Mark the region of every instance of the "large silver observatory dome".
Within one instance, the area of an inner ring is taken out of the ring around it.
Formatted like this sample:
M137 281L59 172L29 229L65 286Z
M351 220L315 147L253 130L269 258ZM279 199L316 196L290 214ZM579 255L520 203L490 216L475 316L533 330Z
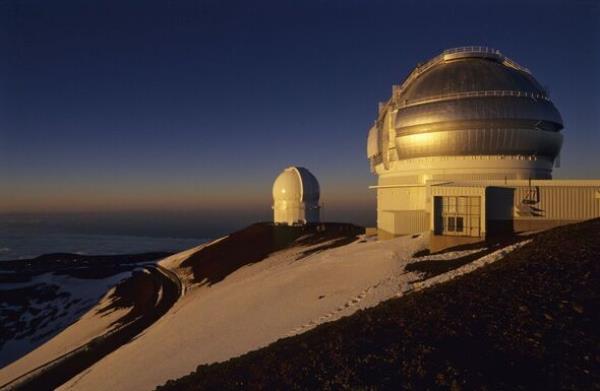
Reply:
M379 116L369 133L367 153L371 163L372 170L380 175L390 171L403 170L403 165L393 163L398 161L430 157L476 156L483 160L489 155L510 160L526 160L532 162L528 168L522 165L513 166L513 177L531 177L544 178L551 177L552 166L561 149L563 123L560 115L543 88L526 68L520 66L496 50L482 47L463 47L446 51L414 69L401 86L394 86L392 98L387 102L380 104ZM478 166L478 162L471 162L472 167Z

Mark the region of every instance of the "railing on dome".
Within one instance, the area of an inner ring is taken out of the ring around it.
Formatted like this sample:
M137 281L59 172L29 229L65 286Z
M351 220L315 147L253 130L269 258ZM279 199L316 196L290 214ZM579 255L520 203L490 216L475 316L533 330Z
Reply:
M501 52L499 50L483 46L462 46L464 47L459 47L447 49L441 54L467 53L484 53L501 55Z
M545 100L550 100L546 94L511 90L491 90L489 91L472 91L439 95L423 98L397 102L397 108L403 108L425 103L430 103L440 101L458 99L476 97L521 97Z
M476 53L491 54L499 56L502 60L502 64L530 74L532 73L526 68L521 66L514 61L502 55L500 51L495 49L482 46L465 46L463 47L451 48L434 57L425 63L417 66L400 86L398 91L401 91L418 76L436 64L444 60L444 56L449 54L464 53Z
M502 63L515 69L523 71L530 74L531 72L526 68L520 65L514 61L504 56L499 50L482 46L465 46L463 47L453 48L445 50L441 55L436 57L442 57L447 54L466 53L473 53L492 54L501 57Z

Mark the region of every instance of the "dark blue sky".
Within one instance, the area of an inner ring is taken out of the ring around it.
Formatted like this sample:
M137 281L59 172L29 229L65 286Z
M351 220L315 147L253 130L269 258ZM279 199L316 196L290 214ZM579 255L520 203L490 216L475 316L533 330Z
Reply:
M377 102L389 98L392 84L399 84L414 66L447 48L468 45L484 45L496 48L525 67L548 89L565 122L565 144L556 178L600 177L600 2L595 0L547 1L329 1L63 1L1 0L0 13L0 212L56 213L61 212L149 213L153 211L210 211L210 216L232 210L257 219L269 215L271 182L279 171L290 164L306 166L319 178L330 219L358 219L361 224L374 221L374 197L366 187L375 182L365 157L366 132L376 115Z

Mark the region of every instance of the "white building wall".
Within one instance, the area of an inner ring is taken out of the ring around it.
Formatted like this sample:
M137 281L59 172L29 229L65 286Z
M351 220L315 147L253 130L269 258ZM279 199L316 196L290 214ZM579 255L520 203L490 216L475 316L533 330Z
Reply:
M554 220L581 220L600 217L600 180L597 186L560 186L560 181L556 181L556 186L520 186L515 188L514 199L514 213L513 217L516 219L528 219L532 218ZM539 202L533 203L526 202L527 200L537 196L539 197Z
M378 210L377 217L379 230L392 235L399 235L425 231L429 229L429 219L427 205L427 190L425 185L417 185L415 186L389 187L381 187L377 189L377 199Z

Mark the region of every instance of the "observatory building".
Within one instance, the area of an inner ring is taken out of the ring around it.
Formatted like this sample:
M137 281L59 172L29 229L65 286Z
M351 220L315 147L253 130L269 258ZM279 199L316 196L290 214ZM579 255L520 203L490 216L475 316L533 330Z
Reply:
M272 191L273 199L274 223L278 224L293 225L299 225L319 222L319 204L320 190L318 181L312 173L305 168L293 166L285 169L275 180Z
M558 163L563 137L561 116L546 92L529 71L495 50L483 47L464 47L447 50L414 69L401 85L393 87L391 99L380 104L377 119L368 134L367 154L372 172L378 176L378 184L370 187L377 191L377 222L379 236L387 237L431 230L434 235L481 239L490 233L539 229L600 216L600 180L552 180L552 168Z

